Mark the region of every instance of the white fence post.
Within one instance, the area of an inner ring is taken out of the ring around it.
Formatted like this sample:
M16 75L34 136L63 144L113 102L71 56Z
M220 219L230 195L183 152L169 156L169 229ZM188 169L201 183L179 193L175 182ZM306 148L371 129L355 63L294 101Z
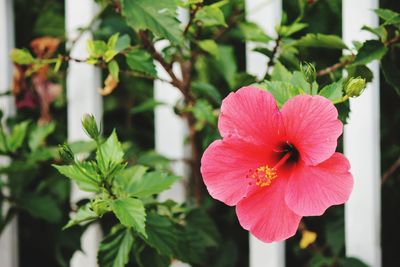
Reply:
M379 98L379 66L377 61L369 65L374 75L373 81L368 86L362 96L354 100L350 100L351 111L348 125L345 126L344 135L344 150L351 163L355 184L351 197L345 208L346 251L347 255L359 258L372 267L381 267L380 224L381 220L380 207L380 194L381 190L380 181L380 147ZM371 34L360 30L363 25L374 27L378 26L378 19L372 10L379 7L379 0L343 0L343 37L346 43L351 46L351 41L372 38Z
M186 189L185 182L187 181L188 167L184 160L188 153L188 149L184 142L188 132L188 126L184 119L174 113L174 107L177 102L183 98L181 92L169 83L158 79L154 83L154 98L165 104L155 108L155 148L157 152L166 157L174 160L171 166L174 173L184 178L174 184L169 190L162 192L159 196L160 200L172 199L180 203L184 202L186 198ZM158 77L164 80L170 80L170 77L159 63L155 62L157 69ZM178 11L178 19L184 24L188 22L188 10L179 8ZM160 51L170 43L163 39L155 44L157 50ZM175 63L173 67L174 72L178 78L182 78L180 65ZM190 265L177 261L172 264L173 267L186 267Z
M81 125L81 118L86 113L93 114L98 121L101 121L102 111L102 100L97 90L101 87L100 70L90 65L84 63L70 62L67 77L68 122L68 141L74 141L87 139ZM66 28L68 40L75 40L79 33L78 29L89 25L97 10L97 7L93 0L66 0ZM90 226L81 238L83 252L76 252L71 261L71 267L93 267L97 266L97 262L96 258L98 245L102 236L100 226L95 224ZM86 41L91 38L91 34L86 31L73 46L71 52L72 57L80 59L84 59L88 57L86 50ZM71 195L71 201L74 202L87 196L74 185Z
M13 0L1 0L0 3L0 93L6 92L11 87L12 73L12 66L10 58L10 52L14 45L14 19ZM17 218L15 217L8 225L0 236L0 258L2 266L13 267L18 267L18 227ZM4 119L14 113L14 107L13 98L4 96L0 98L0 108L4 113ZM4 164L8 164L9 160L6 158L0 158L0 165ZM5 177L0 177L0 179L7 178ZM5 121L0 121L1 124ZM0 212L4 212L1 209Z
M188 150L184 143L188 132L188 126L184 119L174 113L174 107L177 102L183 98L181 92L169 83L158 79L154 83L154 99L165 104L155 108L155 148L157 152L166 157L174 160L171 167L175 174L186 178L188 171L188 167L184 160L188 153ZM176 183L168 190L160 194L159 199L161 200L172 199L180 203L184 202L186 195L185 178ZM157 69L158 77L164 80L170 80L170 77L159 63L155 62ZM183 23L188 23L188 11L184 9L178 9L178 19ZM157 50L160 51L170 43L163 39L155 44ZM175 63L173 67L174 72L178 78L182 78L180 65Z
M275 26L280 23L282 7L282 0L246 0L246 20L257 24L269 35L276 38ZM250 267L285 267L285 246L283 242L268 244L263 243L250 234L250 242L249 246L250 254ZM249 41L246 45L246 68L249 73L260 78L264 77L267 68L268 58L256 52L252 51L258 44Z

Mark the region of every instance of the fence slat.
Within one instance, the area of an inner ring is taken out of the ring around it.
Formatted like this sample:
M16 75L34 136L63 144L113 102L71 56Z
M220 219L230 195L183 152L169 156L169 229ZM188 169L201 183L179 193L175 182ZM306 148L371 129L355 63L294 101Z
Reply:
M101 120L102 112L102 98L96 90L101 87L100 70L87 64L74 62L70 62L67 78L68 119L68 140L71 141L83 140L87 138L81 126L81 118L86 113L93 114L97 120ZM75 40L79 34L78 29L88 26L97 11L97 7L93 0L66 0L66 27L68 40ZM99 225L91 225L84 234L81 239L83 252L76 252L71 261L71 267L93 267L97 266L96 256L98 244L101 238L101 231ZM86 41L91 38L90 32L86 32L76 41L71 50L71 55L73 58L84 59L88 57L86 50ZM76 186L72 186L71 201L74 202L88 196L84 192L80 191Z
M9 57L10 51L14 46L14 21L13 0L2 0L0 3L0 93L8 91L10 87L12 78L12 65ZM0 257L2 266L13 267L18 267L18 227L17 218L15 217L4 230L0 237ZM14 114L14 102L12 97L0 97L0 108L4 113L4 119L13 114ZM0 158L0 165L7 164L10 161L6 158ZM6 179L6 177L0 177L0 179ZM2 207L6 209L8 207Z
M246 17L248 21L256 23L268 34L273 37L276 35L275 30L275 25L279 24L281 15L282 5L282 0L246 0ZM285 266L285 249L284 242L266 244L260 241L256 238L250 235L250 267L281 267ZM249 73L258 77L259 78L263 78L265 74L268 61L268 58L251 50L258 44L249 41L246 45L246 68Z
M379 96L379 64L375 62L369 65L374 75L373 81L368 86L362 96L354 100L350 100L351 111L349 120L344 131L344 145L345 153L350 161L355 182L354 189L348 203L345 208L346 252L348 256L358 257L371 266L381 267L380 226L380 149ZM343 38L350 47L352 40L363 40L373 37L368 33L360 30L363 25L374 27L378 26L378 19L372 10L379 7L379 0L344 0L343 5Z

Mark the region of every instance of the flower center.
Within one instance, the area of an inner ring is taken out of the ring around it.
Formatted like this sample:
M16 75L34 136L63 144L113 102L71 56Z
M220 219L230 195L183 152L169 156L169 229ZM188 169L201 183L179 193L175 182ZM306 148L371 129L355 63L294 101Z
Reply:
M250 174L249 178L255 179L257 187L258 186L263 187L271 185L272 181L277 178L278 178L278 170L287 160L291 158L292 154L291 152L287 152L272 168L267 165L262 166L258 167L255 171Z

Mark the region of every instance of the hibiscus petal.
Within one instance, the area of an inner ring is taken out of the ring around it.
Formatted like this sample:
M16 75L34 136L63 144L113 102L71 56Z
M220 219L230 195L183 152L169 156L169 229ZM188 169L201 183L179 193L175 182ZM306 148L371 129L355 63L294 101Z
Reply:
M201 171L204 182L211 196L216 199L222 201L228 205L234 205L246 195L249 187L250 178L246 178L250 171L268 162L268 156L264 147L255 145L235 137L214 141L206 150L203 155L201 162Z
M287 186L285 199L288 206L296 213L303 216L315 216L323 214L327 208L333 205L337 205L342 204L348 200L353 187L353 177L349 171L350 165L345 156L340 153L334 153L331 158L316 166L312 166L302 165L297 167L293 172L290 178Z
M236 212L240 223L243 228L248 230L257 238L264 242L272 242L285 240L295 234L299 224L301 217L293 212L286 204L284 199L285 195L285 190L287 181L286 177L279 177L270 186L261 188L254 193L239 202L236 207Z
M223 100L218 125L219 130L222 136L236 135L247 139L251 139L252 142L264 143L269 143L277 139L279 135L283 134L281 129L282 121L281 115L278 108L275 100L271 93L254 87L243 87L234 93L231 93Z
M338 114L336 109L332 103L326 98L319 96L300 95L288 100L284 105L281 110L286 131L287 140L296 147L300 154L302 160L309 165L317 165L332 156L336 149L337 143L337 138L342 134L342 124L338 119Z

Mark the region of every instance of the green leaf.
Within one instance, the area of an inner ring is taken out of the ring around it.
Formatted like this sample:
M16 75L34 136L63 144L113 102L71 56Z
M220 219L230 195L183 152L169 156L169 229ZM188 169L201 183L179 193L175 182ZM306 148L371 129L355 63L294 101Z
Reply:
M300 89L295 87L291 84L287 82L279 81L267 81L267 82L260 84L256 84L255 86L268 91L272 93L280 107L289 99L301 93Z
M154 212L149 212L147 218L146 226L147 232L148 237L144 241L149 245L157 250L160 254L170 256L177 256L182 254L179 245L184 239L183 233L179 231L169 219Z
M220 57L218 59L214 59L216 69L224 78L226 82L227 82L231 89L234 89L235 81L235 75L237 71L236 57L232 46L219 45L218 48Z
M221 241L221 237L219 232L214 222L204 210L196 208L190 211L186 216L187 229L188 233L197 232L197 243L201 244L202 248L209 247L214 247L218 246L219 242Z
M159 37L168 39L175 44L182 44L182 32L178 21L175 16L176 10L177 8L176 1L172 0L155 1L141 0L122 0L121 3L122 13L126 18L127 23L137 31L147 29Z
M163 172L153 171L155 172L150 172L144 175L137 175L133 176L131 180L125 189L130 195L140 198L145 198L153 195L158 194L167 189L176 181L180 178L179 177Z
M132 50L126 55L126 61L128 65L131 70L140 72L148 75L152 77L157 77L156 67L155 66L152 58L150 54L146 51L142 49L137 48Z
M128 228L123 228L111 233L104 238L101 242L99 247L98 256L98 262L100 267L125 267L129 260L129 255L130 255L134 240L131 230Z
M387 39L387 35L388 35L387 31L385 27L381 25L381 26L374 28L370 27L365 25L365 26L362 27L362 29L370 32L374 34L381 39L382 42L385 42Z
M11 52L11 57L12 61L18 64L23 65L28 65L34 63L35 61L34 57L32 56L30 52L24 49L16 49L14 48Z
M208 53L214 57L218 59L219 57L219 52L217 43L213 40L209 39L207 40L203 40L198 42L198 46L204 51Z
M316 34L310 33L293 42L292 44L293 46L304 47L317 47L335 49L347 49L347 47L344 43L341 38L335 35Z
M375 9L374 11L379 17L385 21L384 25L388 25L399 24L400 22L400 14L391 10L387 9Z
M265 33L257 24L250 22L243 22L239 23L238 28L241 34L241 39L244 41L250 41L266 43L272 40L272 38Z
M119 80L119 66L116 60L112 60L112 61L108 63L108 69L110 73L114 80L118 82Z
M87 45L87 49L90 56L90 57L97 58L103 57L103 56L106 52L108 50L108 46L107 45L104 41L98 40L88 40Z
M343 86L342 81L339 81L328 85L321 89L321 90L319 93L319 95L323 96L334 102L341 100L343 96Z
M192 83L192 91L196 96L201 97L206 97L212 100L217 104L221 104L222 99L221 95L218 90L215 86L209 83L199 81L195 81L193 82Z
M118 40L114 48L118 53L126 49L130 46L131 40L129 36L130 35L124 34L126 35L121 36Z
M379 60L385 55L387 51L387 47L382 43L380 41L374 40L367 40L363 45L358 52L354 61L351 65L353 66L364 65L368 64L369 63L374 60Z
M96 159L99 167L103 174L108 175L108 172L114 168L117 165L123 162L124 154L121 143L119 141L115 129L105 142L101 144L96 152Z
M193 113L193 114L196 119L195 129L199 131L203 129L206 124L215 125L216 125L217 118L216 117L214 113L213 107L207 101L203 99L198 99L193 107L189 108L188 110Z
M310 267L323 267L332 265L334 259L326 257L324 255L320 254L314 254L310 261L308 265Z
M53 122L43 125L36 125L34 129L30 132L29 137L28 144L31 151L33 151L43 145L48 135L54 132L56 126L54 122Z
M284 66L278 61L277 61L274 66L271 76L271 80L276 81L290 81L292 78L292 73L291 73L287 70L285 66Z
M348 258L344 258L346 259L342 260L342 265L340 266L347 267L368 267L368 265L356 258L350 257Z
M61 208L57 206L55 199L54 199L48 195L44 195L24 194L22 198L19 203L20 207L24 209L30 213L34 217L38 218L43 219L51 223L58 223L62 219L62 215Z
M145 166L141 165L134 165L123 170L115 177L114 182L124 191L131 187L134 182L134 181L138 181L142 179L143 175L146 173L149 168Z
M14 126L10 135L8 136L7 137L7 141L8 147L11 152L15 152L23 143L24 140L27 133L27 130L30 122L29 121L25 121L23 122L18 124Z
M214 5L208 5L210 6L205 6L198 11L195 16L194 21L196 22L200 21L202 23L203 27L222 26L226 27L228 26L225 21L224 15L220 8L218 6Z
M132 114L136 114L150 111L154 110L154 108L160 105L164 105L165 103L158 101L152 98L150 99L148 99L132 108L131 111Z
M63 228L64 230L71 227L79 224L84 223L90 222L97 219L98 217L97 213L93 211L91 207L91 203L87 203L87 204L79 208L78 210L72 217L69 221Z
M308 26L308 24L304 23L295 22L295 23L288 25L283 25L279 27L278 32L280 36L288 37L299 31L300 31Z
M342 218L338 218L337 217L335 221L330 221L326 226L326 241L334 255L339 256L344 247L345 243L344 223L343 216Z
M67 177L76 182L76 183L81 190L91 192L98 192L100 188L99 187L99 183L100 179L97 174L95 169L90 163L86 162L81 163L72 165L62 165L64 166L57 165L53 165L61 174Z
M114 200L112 205L112 209L114 213L119 220L122 225L129 227L133 227L137 232L146 237L147 235L145 229L146 215L144 207L142 201L132 198L128 198L124 199L118 199Z
M119 33L116 33L111 36L110 37L108 40L107 45L109 49L113 49L115 48L119 38Z

